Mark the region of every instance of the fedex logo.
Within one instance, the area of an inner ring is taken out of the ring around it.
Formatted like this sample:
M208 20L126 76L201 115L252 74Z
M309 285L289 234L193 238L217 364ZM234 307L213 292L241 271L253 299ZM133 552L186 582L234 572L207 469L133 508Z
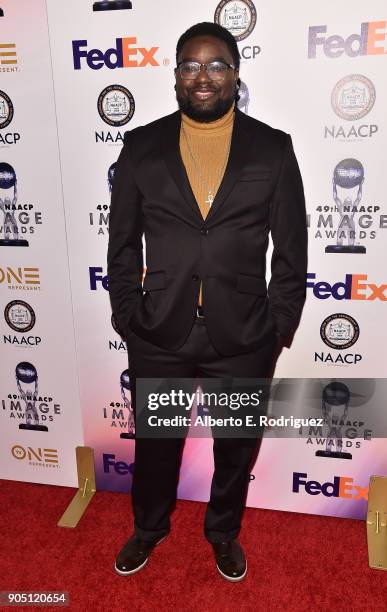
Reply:
M330 58L337 58L345 54L350 57L354 57L368 55L379 55L387 53L387 49L383 45L387 37L387 33L386 29L387 21L376 21L374 22L365 22L361 24L360 34L355 33L350 35L346 39L339 35L326 36L327 30L327 25L313 26L309 27L308 47L308 58L316 58L317 52L317 48L320 47L325 55Z
M87 50L88 40L72 40L73 58L74 69L79 71L82 67L82 59L85 61L88 67L94 70L99 70L104 66L109 69L154 66L159 66L154 54L158 51L159 47L152 47L148 49L141 47L137 47L137 37L127 37L123 38L116 38L116 46L108 49L104 52L96 48Z
M363 487L353 484L353 478L342 476L334 476L333 482L327 482L323 483L313 480L307 480L307 473L302 473L294 472L293 477L292 492L299 493L302 486L307 494L316 496L321 494L326 497L337 497L355 500L363 500L368 501L368 487Z
M378 284L368 282L368 275L364 274L345 274L345 280L332 284L325 281L315 282L316 273L308 273L306 287L312 290L314 296L319 299L327 299L331 297L336 300L363 300L372 301L377 299L383 301L387 301L387 284L376 285Z
M94 291L98 289L98 283L101 283L102 287L106 290L108 290L108 276L103 274L103 267L89 267L89 271L90 289Z
M111 472L111 468L119 475L133 474L134 468L134 463L129 464L124 461L116 461L114 454L110 454L104 453L103 456L103 471L108 474Z

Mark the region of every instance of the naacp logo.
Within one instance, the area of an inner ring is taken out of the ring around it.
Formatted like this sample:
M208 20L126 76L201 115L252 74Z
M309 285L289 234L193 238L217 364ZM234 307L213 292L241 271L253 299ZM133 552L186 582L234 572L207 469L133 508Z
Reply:
M359 326L355 319L349 315L341 313L329 315L323 322L320 328L320 335L323 342L331 348L340 350L347 349L354 345L357 341L359 336Z
M0 90L0 129L7 127L11 122L13 118L14 112L14 108L11 100L8 95L4 92Z
M370 112L374 105L376 97L376 93L374 85L367 77L357 74L352 74L341 79L335 86L332 92L331 99L331 104L334 111L340 118L350 121L360 120Z
M27 333L34 327L36 320L35 312L29 304L20 300L14 300L7 304L4 311L4 317L9 327L16 332Z
M257 15L255 7L251 0L221 0L216 9L214 17L214 22L226 28L234 37L238 41L242 41L250 35L256 25Z
M135 109L135 101L130 91L123 86L115 84L107 87L100 93L97 106L100 117L103 121L112 126L119 127L124 125L130 121L133 116Z

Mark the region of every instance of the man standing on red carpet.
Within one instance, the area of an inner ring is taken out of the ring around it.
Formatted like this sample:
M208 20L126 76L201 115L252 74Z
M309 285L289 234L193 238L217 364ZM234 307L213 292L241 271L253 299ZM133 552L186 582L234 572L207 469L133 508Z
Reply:
M194 25L179 38L176 51L175 86L179 111L126 133L114 176L110 217L108 260L109 291L115 320L127 343L132 397L135 404L137 378L264 378L270 374L272 361L284 338L292 335L297 327L305 299L307 239L305 204L301 177L289 135L243 114L236 106L239 84L239 52L234 38L227 30L211 22ZM153 548L170 532L170 515L175 503L183 439L137 438L135 444L135 464L132 490L134 533L117 556L115 568L120 575L132 575L144 566ZM203 533L212 546L218 570L226 580L239 581L247 574L247 562L238 538L252 459L257 445L257 438L214 438L213 450L215 466ZM266 253L270 231L273 242L271 283L266 287ZM142 236L146 241L146 275L142 286L143 261Z

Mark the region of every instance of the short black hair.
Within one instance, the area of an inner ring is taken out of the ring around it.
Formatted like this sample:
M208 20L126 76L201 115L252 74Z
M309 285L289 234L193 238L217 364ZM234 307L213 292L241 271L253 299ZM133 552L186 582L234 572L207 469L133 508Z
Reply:
M233 58L233 62L237 70L239 70L240 62L240 58L237 44L233 35L225 28L213 22L202 22L192 26L179 37L176 48L176 61L185 43L192 38L200 36L213 36L225 42Z

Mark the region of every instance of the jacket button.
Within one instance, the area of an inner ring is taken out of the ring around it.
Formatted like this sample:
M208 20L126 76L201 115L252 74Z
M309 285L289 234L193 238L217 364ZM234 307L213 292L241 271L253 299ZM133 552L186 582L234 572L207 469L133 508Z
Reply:
M202 228L201 230L201 234L203 235L207 235L209 230L206 228Z
M197 281L199 280L199 276L197 274L193 274L192 276L192 280Z

